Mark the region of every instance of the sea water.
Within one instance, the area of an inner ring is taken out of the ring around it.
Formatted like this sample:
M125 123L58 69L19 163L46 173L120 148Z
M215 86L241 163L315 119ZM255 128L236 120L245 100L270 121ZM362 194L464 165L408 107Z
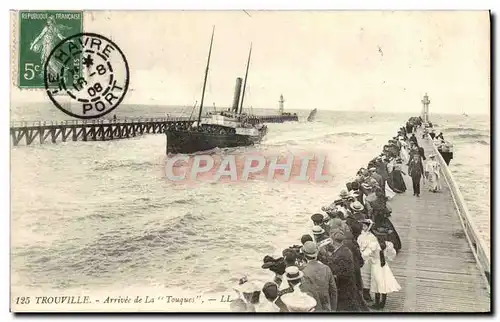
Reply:
M327 153L333 180L324 184L290 184L278 182L254 181L235 185L213 182L203 182L193 186L183 186L167 181L165 173L165 136L160 134L106 142L77 142L11 147L11 264L13 289L43 289L79 290L90 289L119 290L124 288L141 289L148 287L216 292L225 291L245 274L267 279L269 272L260 269L264 254L279 255L284 247L300 243L300 237L309 231L311 215L335 200L347 181L353 179L356 171L381 151L382 147L412 115L357 112L324 111L320 109L314 122L304 121L310 111L296 111L302 121L269 125L269 132L261 145L243 148L232 152L322 151ZM489 116L431 115L432 121L454 145L454 156L450 168L459 184L477 226L488 245L490 236L490 123ZM12 120L61 120L69 118L49 104L12 107ZM163 117L165 113L178 114L182 110L150 106L121 106L116 111L117 117ZM254 110L258 114L274 112Z

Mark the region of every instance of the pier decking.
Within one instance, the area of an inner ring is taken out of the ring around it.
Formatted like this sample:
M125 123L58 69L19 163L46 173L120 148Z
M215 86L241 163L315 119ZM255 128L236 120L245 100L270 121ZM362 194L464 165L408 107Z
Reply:
M412 184L410 176L404 176L408 190L404 193L396 195L390 202L393 212L391 219L400 236L403 248L395 260L389 264L402 289L400 292L389 294L384 312L491 312L491 306L488 283L485 276L489 279L489 264L483 265L488 267L478 266L457 212L455 206L453 193L446 181L441 177L442 189L440 193L429 192L427 187L422 183L420 197L413 196ZM435 152L431 142L419 139L419 143L425 150L425 156ZM484 276L480 270L487 271ZM479 246L476 241L474 245Z

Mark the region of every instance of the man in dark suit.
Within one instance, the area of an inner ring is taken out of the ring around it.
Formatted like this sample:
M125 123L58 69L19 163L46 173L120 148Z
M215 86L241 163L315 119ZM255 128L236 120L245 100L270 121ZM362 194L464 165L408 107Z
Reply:
M413 188L414 194L412 195L419 197L420 193L420 181L423 176L424 171L422 162L421 158L419 154L413 154L412 159L409 163L408 168L408 174L411 176L413 184Z
M366 303L363 298L362 294L363 290L363 285L361 273L361 267L365 264L360 250L359 244L357 242L357 236L355 239L352 232L348 230L344 232L344 238L342 244L344 245L350 250L353 257L354 270L356 286L358 291L358 302L360 305L360 311L370 311Z
M336 277L336 281L338 294L337 301L337 311L345 311L349 312L364 311L356 285L355 270L353 256L350 250L344 245L342 243L345 238L344 232L337 231L332 234L333 246L333 252L330 257L330 267L333 273Z
M410 145L409 156L410 154L411 159L413 159L413 155L419 155L422 160L426 160L424 148L415 143L411 142Z

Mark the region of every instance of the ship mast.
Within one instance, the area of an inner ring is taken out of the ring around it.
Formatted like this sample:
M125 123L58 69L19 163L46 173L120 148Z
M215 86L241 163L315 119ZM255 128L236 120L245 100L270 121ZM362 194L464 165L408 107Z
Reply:
M213 41L214 33L215 26L213 26L212 36L211 39L208 57L207 62L206 70L205 72L204 81L200 106L198 118L198 124L197 122L198 127L200 126L201 118L203 107L204 98L206 86L207 79L209 68L211 54Z
M242 112L243 107L243 103L244 99L246 86L248 73L250 61L252 49L252 43L250 47L249 54L247 64L246 71L243 88L242 96L240 104L239 114L243 113Z

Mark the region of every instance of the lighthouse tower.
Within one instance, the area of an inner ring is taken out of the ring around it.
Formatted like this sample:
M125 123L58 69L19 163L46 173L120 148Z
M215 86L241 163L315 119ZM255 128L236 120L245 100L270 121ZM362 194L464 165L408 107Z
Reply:
M426 93L421 101L423 105L422 116L423 123L428 123L429 121L429 104L431 103L427 94L428 93Z
M284 99L282 94L281 94L279 102L279 115L282 115L284 111Z

